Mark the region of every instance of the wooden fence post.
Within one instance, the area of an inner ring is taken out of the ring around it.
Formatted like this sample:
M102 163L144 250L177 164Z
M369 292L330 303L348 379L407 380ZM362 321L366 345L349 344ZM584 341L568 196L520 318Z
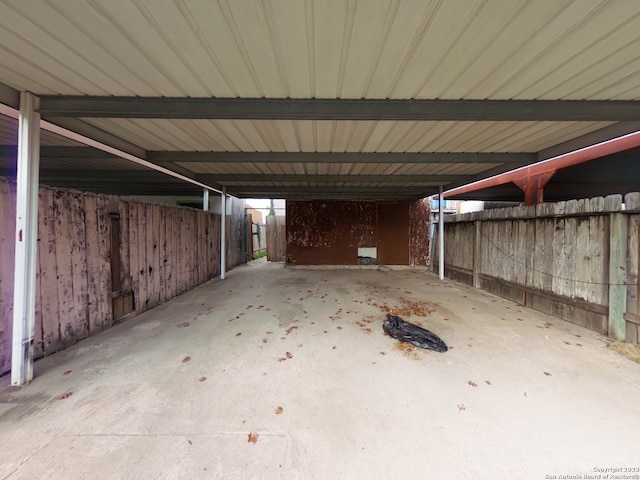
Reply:
M609 336L618 341L624 341L626 334L626 322L624 318L624 313L626 312L627 290L626 286L627 254L627 219L625 214L621 213L612 213L610 216L610 247L609 270L609 298L608 331Z
M480 281L480 267L481 263L480 259L481 251L481 221L476 220L474 223L474 239L473 262L473 287L478 289L481 288Z

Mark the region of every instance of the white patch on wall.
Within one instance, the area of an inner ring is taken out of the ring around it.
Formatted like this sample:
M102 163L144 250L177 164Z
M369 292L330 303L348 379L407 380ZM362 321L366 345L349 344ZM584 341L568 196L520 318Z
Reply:
M358 247L358 264L376 264L377 258L377 247Z

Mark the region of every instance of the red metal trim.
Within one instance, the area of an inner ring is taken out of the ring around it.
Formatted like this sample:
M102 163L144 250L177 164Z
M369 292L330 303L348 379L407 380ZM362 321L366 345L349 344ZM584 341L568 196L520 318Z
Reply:
M525 194L525 204L528 206L534 206L543 203L543 191L546 184L552 177L555 174L556 170L552 170L552 171L519 179L513 181L518 187L522 189Z
M501 174L452 189L444 192L444 198L449 197L509 183L586 162L598 158L634 148L640 147L640 130L583 148L547 159L537 163L523 167Z

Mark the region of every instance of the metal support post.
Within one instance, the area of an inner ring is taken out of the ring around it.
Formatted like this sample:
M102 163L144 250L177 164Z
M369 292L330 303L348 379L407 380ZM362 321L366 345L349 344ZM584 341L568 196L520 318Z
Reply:
M11 375L11 385L20 386L30 382L33 378L36 290L38 218L39 151L40 147L40 116L37 112L38 98L27 92L21 92L18 132L18 143L16 203L15 253L13 313L13 329Z
M209 211L209 190L205 189L203 191L203 211Z
M439 279L444 280L445 271L444 254L444 216L443 188L444 187L440 186L439 193L439 254Z
M226 269L226 188L224 185L222 188L221 201L221 230L220 253L220 279L223 280L225 279Z

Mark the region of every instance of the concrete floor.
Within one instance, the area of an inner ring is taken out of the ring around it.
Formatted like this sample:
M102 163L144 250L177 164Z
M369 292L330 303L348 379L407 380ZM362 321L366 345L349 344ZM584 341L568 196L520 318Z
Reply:
M593 474L595 468L640 467L640 366L608 349L603 336L451 281L441 282L425 269L355 270L287 269L281 265L256 262L233 270L225 281L215 280L75 346L36 363L36 377L32 384L19 390L9 388L6 376L0 389L0 479L111 479L284 478L288 479L541 478ZM382 304L398 310L403 307L429 314L428 318L411 316L444 339L451 348L444 354L427 351L404 352L382 332ZM254 444L247 440L251 431L259 436Z

